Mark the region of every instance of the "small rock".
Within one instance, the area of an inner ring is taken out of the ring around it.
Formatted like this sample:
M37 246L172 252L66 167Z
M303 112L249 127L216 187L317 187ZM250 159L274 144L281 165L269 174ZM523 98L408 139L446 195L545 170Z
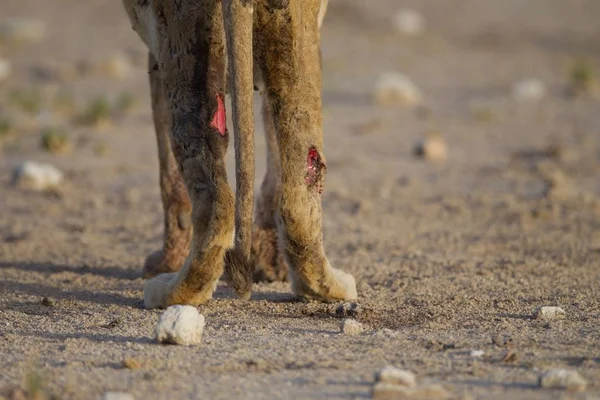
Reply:
M120 318L116 318L101 326L108 329L112 329L122 325L123 323L123 322Z
M496 334L492 336L492 343L495 345L499 347L504 347L505 343L505 340L502 334Z
M513 88L513 93L514 97L518 100L538 100L545 96L546 92L546 87L544 83L540 80L536 78L530 78L519 81L515 84Z
M585 379L581 377L577 371L564 369L551 369L539 377L539 386L545 388L559 388L580 391L585 390L587 383Z
M391 384L399 385L410 388L414 388L417 384L415 375L411 371L404 370L391 366L386 366L375 375L376 382L383 382Z
M54 306L54 302L49 298L48 297L44 297L41 302L42 305L46 307L52 307Z
M110 56L101 66L103 72L110 77L117 78L124 78L128 76L131 72L133 68L130 59L124 54L117 53Z
M365 330L364 329L363 325L359 322L355 320L351 319L345 319L342 323L341 332L347 335L357 335L363 332Z
M374 98L377 103L383 105L402 104L400 105L412 106L421 103L423 95L418 87L404 74L397 72L387 72L380 75L375 83L374 94Z
M508 349L505 353L501 359L501 362L508 363L514 363L518 361L519 359L519 354L516 350L512 349Z
M129 188L125 190L124 195L124 201L126 205L130 206L134 206L140 202L142 197L142 195L139 189L135 188Z
M428 133L424 139L417 143L414 149L414 154L419 157L438 162L446 160L447 156L447 145L445 141L441 135L436 133Z
M186 345L191 345L200 343L205 323L205 319L203 315L199 313L195 307L189 306L176 305L167 308L160 317L156 330L155 338L158 342L162 343Z
M127 357L123 359L122 363L124 368L130 369L132 370L139 369L141 368L141 364L135 359L128 357Z
M534 310L534 315L536 319L548 319L546 320L564 318L566 314L564 310L560 307L552 306L542 306Z
M399 32L409 36L417 36L422 34L425 30L426 26L424 17L421 14L414 10L408 9L404 9L399 11L394 15L393 20L393 25L395 29Z
M337 307L335 311L336 315L340 316L349 317L353 317L355 318L360 315L361 307L359 303L351 302L345 302Z
M101 400L134 400L135 398L130 393L122 392L107 392L102 396Z
M476 358L483 357L485 353L483 350L473 350L470 352L470 356Z
M19 42L38 42L44 38L46 31L45 26L42 21L26 19L12 19L0 23L0 40Z
M9 61L4 59L0 59L0 82L1 82L9 78L11 74L12 70L11 65Z
M458 347L456 343L451 342L447 343L440 342L440 341L436 339L433 339L428 342L425 344L425 348L440 352L445 351L450 349L454 349Z
M13 184L19 187L40 191L57 188L63 180L63 173L52 165L28 161L15 168L13 172Z

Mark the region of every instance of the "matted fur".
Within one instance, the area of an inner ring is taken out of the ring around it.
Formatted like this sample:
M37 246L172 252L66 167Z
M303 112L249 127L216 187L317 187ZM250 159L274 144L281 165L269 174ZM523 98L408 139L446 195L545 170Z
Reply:
M242 298L249 295L254 264L273 271L271 279L281 279L281 269L289 263L293 289L301 297L326 301L356 299L354 277L330 266L323 249L321 194L326 168L322 139L320 47L319 27L325 13L327 0L184 0L176 2L165 0L123 0L134 28L148 47L150 54L152 94L161 170L161 188L165 213L165 244L161 253L146 262L145 275L154 275L172 271L180 272L160 275L147 282L145 289L146 307L163 307L173 304L201 304L210 299L225 264L225 278ZM251 241L250 234L254 169L252 134L253 130L251 90L253 82L263 89L264 113L268 147L268 167L256 208L256 221ZM228 78L232 87L236 148L237 200L228 186L224 160L229 138L228 132L218 132L210 122L217 111L219 97L226 93ZM180 255L192 227L188 257L182 262ZM181 188L185 182L189 199L173 188ZM226 72L227 59L226 49L229 49L229 79ZM179 175L173 170L173 159L177 163ZM163 140L170 131L170 141Z

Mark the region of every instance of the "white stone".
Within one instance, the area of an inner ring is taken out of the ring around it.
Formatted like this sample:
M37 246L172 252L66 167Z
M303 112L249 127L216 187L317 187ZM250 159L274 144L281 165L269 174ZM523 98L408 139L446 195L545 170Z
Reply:
M11 74L12 70L11 65L9 61L4 59L0 59L0 82L1 82L9 78Z
M585 390L587 383L585 379L579 375L578 371L563 369L551 369L539 377L539 386L545 388L556 388L574 390L580 391Z
M382 105L400 104L402 105L411 106L416 105L422 102L423 95L419 88L414 84L412 80L402 73L396 72L385 72L378 77L374 88L374 98L376 102Z
M538 100L545 96L546 92L546 87L544 83L540 80L536 78L527 78L529 79L524 79L516 83L513 88L513 93L514 97L518 100Z
M197 344L201 342L203 330L205 325L205 319L203 315L199 313L195 307L191 306L175 305L167 308L160 317L156 330L155 339L162 343L185 345L190 345Z
M130 393L122 392L118 392L114 391L116 392L107 392L102 396L101 400L134 400L135 398Z
M356 335L361 334L364 330L364 329L363 325L359 322L353 319L344 319L342 323L341 332L347 335Z
M44 38L46 31L45 26L42 21L26 19L11 19L0 23L0 39L21 42L38 42Z
M441 135L437 134L427 134L426 137L417 143L414 150L416 155L427 159L431 161L445 161L447 157L447 145L445 141Z
M383 382L398 385L410 388L414 388L417 384L416 377L412 372L391 366L386 366L376 374L376 382Z
M470 352L470 356L476 358L483 357L485 353L483 350L473 350Z
M133 69L132 64L129 58L125 54L117 53L112 55L104 62L102 66L106 74L111 77L118 78L123 78L127 77L131 73Z
M534 311L534 315L536 319L553 319L564 318L566 314L564 310L560 307L554 306L541 306Z
M63 173L52 165L39 163L31 161L28 161L16 167L13 173L13 184L19 187L40 191L55 188L59 186L63 179Z
M423 34L425 30L426 26L425 20L423 16L415 10L408 9L404 9L397 12L393 17L393 25L396 30L406 35L411 36L417 36Z

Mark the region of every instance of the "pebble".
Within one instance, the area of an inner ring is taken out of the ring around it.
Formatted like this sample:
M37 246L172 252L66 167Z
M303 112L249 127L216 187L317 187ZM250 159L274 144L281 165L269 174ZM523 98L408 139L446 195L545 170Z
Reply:
M471 350L470 355L472 357L476 358L483 357L485 353L483 350Z
M135 398L130 393L122 392L117 392L110 391L105 393L104 394L101 399L102 400L134 400Z
M361 307L359 303L353 302L346 302L342 304L341 304L337 307L335 311L336 315L340 316L349 317L356 317L360 315L361 309Z
M141 368L141 364L135 359L130 357L127 357L123 359L122 363L123 367L129 369L133 370ZM128 343L128 347L131 347L132 345L129 341Z
M129 58L125 54L117 53L112 55L106 60L104 62L101 67L107 76L120 79L127 77L131 73L133 69L132 64Z
M426 135L426 137L417 143L414 149L414 154L419 157L422 157L428 160L437 162L446 160L447 156L447 145L444 139L440 134L436 133L431 133Z
M0 23L0 40L19 42L38 42L44 38L46 33L46 28L42 21L31 19L12 19Z
M408 9L404 9L397 12L393 17L393 25L395 29L399 32L409 36L418 36L424 33L426 26L424 17L421 14L414 10Z
M341 330L341 332L347 335L356 335L361 334L364 330L364 326L359 322L353 319L344 319L342 323Z
M546 92L546 87L544 83L540 80L536 78L527 78L529 79L524 79L516 83L513 88L513 93L514 97L518 100L538 100L545 96Z
M0 82L4 81L10 77L12 70L11 64L8 60L2 59L0 57Z
M391 366L386 366L375 375L376 382L382 382L390 384L399 385L404 387L413 388L417 386L416 376L412 372Z
M587 383L585 379L579 375L578 371L563 369L551 369L539 377L539 386L545 388L556 388L580 391L585 390Z
M399 104L409 106L417 105L422 102L423 94L412 80L402 73L396 72L387 72L380 75L377 79L374 90L374 98L377 103L381 105L386 105Z
M200 343L205 324L205 319L203 315L199 313L195 307L189 306L175 305L167 308L160 317L156 330L155 338L158 342L168 344L191 345Z
M564 318L566 314L564 310L560 307L552 306L542 306L534 310L534 315L536 319L547 319L545 320Z
M57 188L63 180L64 174L55 167L49 164L44 164L31 161L27 161L16 167L13 172L13 184L18 187L41 191Z

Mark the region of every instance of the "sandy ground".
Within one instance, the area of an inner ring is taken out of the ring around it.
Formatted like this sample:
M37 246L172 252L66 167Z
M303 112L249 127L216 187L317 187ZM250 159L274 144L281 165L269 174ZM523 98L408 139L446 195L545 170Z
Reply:
M213 301L199 309L208 319L202 346L187 348L154 344L151 340L160 312L143 310L140 271L145 255L161 246L162 216L158 185L158 166L150 112L143 46L131 29L119 1L72 1L2 0L0 19L27 18L43 21L47 31L40 42L0 47L0 55L13 63L13 76L0 86L0 112L15 116L15 134L3 139L0 166L0 394L7 395L34 374L41 376L47 391L65 399L94 399L109 389L129 392L139 399L369 398L375 371L389 364L412 370L423 382L441 382L455 398L494 399L596 399L600 394L600 102L590 95L566 96L571 62L583 57L595 72L600 64L600 3L596 0L376 0L333 0L323 32L324 72L324 108L328 177L323 197L326 250L332 263L357 277L361 310L356 317L368 330L358 337L339 334L341 320L335 305L294 303L287 284L258 284L250 301L241 302L222 284ZM34 88L46 93L68 90L79 110L98 95L113 101L124 91L138 100L137 108L114 118L112 126L100 131L44 109L34 118L20 118L7 100L12 90ZM397 70L409 75L425 94L425 105L417 108L379 107L370 99L373 84L380 72ZM49 161L67 173L58 192L35 193L10 186L11 168L25 160ZM587 391L577 394L537 387L537 378L553 367L575 369L588 381ZM57 76L56 72L100 63L119 51L134 60L132 71L121 80L94 73ZM412 156L413 145L428 131L440 131L448 144L448 160L434 164ZM402 7L413 7L425 16L428 30L421 37L408 37L391 29L391 14ZM50 125L65 131L73 148L69 154L55 155L40 148L40 132ZM531 76L546 83L547 95L539 101L517 101L511 93L513 84ZM532 318L534 308L545 305L563 307L567 317L550 322ZM264 173L264 145L260 123L257 128L258 175ZM136 360L140 367L132 370L122 366L125 358ZM484 350L483 357L473 358L470 350Z

